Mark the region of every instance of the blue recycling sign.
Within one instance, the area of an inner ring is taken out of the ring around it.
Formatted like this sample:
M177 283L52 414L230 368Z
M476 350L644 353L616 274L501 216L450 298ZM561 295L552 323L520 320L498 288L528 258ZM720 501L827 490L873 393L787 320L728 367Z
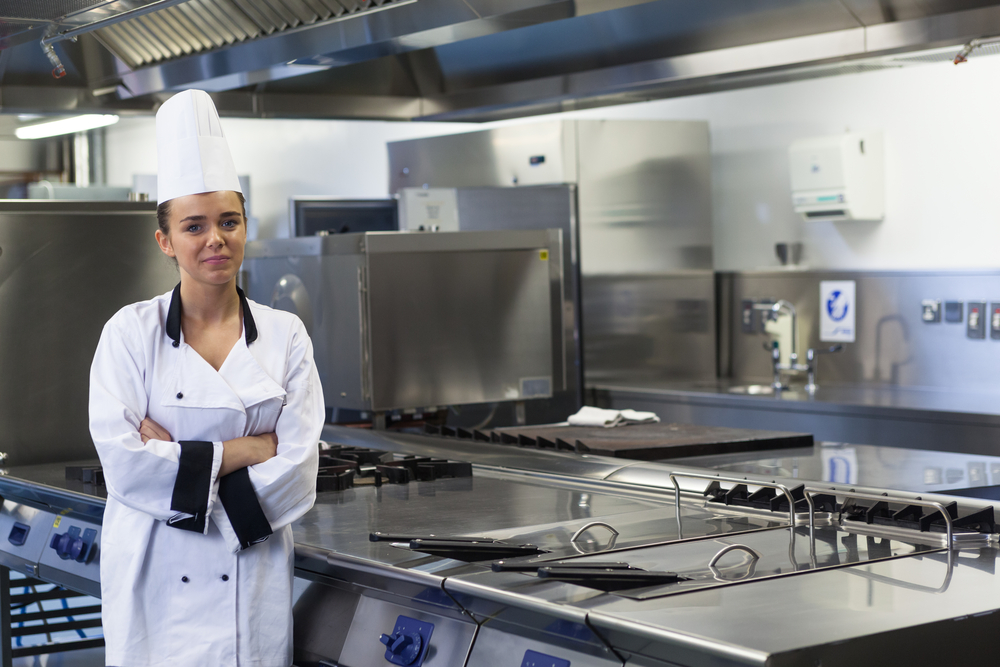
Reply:
M843 320L847 315L850 308L850 302L842 290L833 290L826 302L826 307L829 317L833 320L839 322Z

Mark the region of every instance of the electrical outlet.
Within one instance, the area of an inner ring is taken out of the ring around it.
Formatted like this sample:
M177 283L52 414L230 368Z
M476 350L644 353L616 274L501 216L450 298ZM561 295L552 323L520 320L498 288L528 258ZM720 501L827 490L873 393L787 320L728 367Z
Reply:
M921 302L922 312L922 319L924 323L941 323L941 300L926 299Z
M996 340L1000 340L1000 302L992 302L990 305L990 338Z
M987 317L986 302L968 302L968 308L967 331L967 337L971 339L985 339Z
M944 303L944 320L948 323L960 323L964 321L963 312L963 302L959 301L948 301Z

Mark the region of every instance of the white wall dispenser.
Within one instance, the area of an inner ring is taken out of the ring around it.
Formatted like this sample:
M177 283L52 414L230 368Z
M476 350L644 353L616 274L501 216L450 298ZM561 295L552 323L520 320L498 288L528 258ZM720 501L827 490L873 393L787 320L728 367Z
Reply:
M789 152L792 199L795 210L805 220L882 220L884 216L884 186L883 141L881 132L853 133L798 140L792 143Z

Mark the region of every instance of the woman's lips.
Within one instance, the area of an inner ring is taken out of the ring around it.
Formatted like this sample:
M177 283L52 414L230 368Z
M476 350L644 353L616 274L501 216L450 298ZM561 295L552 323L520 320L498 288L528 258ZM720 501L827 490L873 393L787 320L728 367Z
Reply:
M223 256L213 256L206 259L204 263L213 264L221 264L227 262L229 259L229 257Z

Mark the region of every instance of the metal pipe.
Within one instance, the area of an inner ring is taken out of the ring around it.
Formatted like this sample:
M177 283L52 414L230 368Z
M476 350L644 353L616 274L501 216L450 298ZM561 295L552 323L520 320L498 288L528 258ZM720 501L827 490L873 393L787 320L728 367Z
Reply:
M121 22L128 19L141 16L187 2L187 0L157 0L144 6L136 8L69 30L46 37L41 40L41 44L44 49L54 43L76 38L80 35Z

